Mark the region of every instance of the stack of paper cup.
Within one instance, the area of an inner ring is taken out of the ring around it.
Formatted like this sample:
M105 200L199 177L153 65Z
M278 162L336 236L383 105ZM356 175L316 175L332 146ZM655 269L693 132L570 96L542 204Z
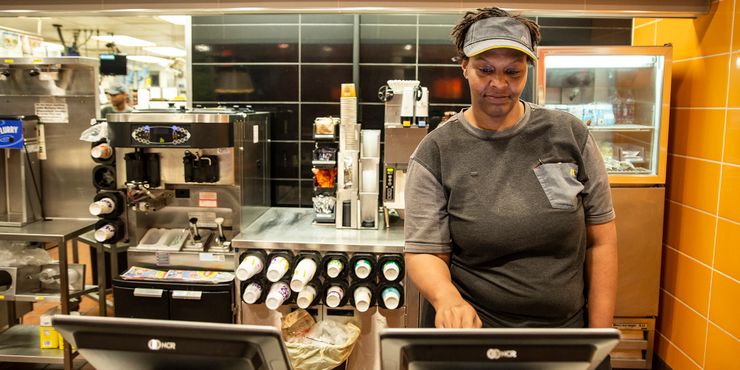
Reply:
M262 271L264 266L263 259L258 256L254 255L248 255L239 265L235 272L236 277L241 281L245 281L251 278Z
M398 308L400 301L401 296L399 291L394 287L387 287L382 291L381 296L382 301L383 299L384 306L388 309L394 309Z
M333 279L338 277L343 269L344 269L344 265L341 260L337 259L331 259L327 264L326 268L328 272L326 272L328 277Z
M378 148L379 150L380 134L380 130L362 130L361 135L362 150L361 157L367 158L370 157L379 157Z
M301 292L305 285L314 277L317 267L316 262L310 258L303 258L297 265L294 272L290 282L290 286L293 291L297 292Z
M116 231L116 227L112 224L108 223L94 232L94 236L95 240L102 243L114 237Z
M89 205L89 211L91 215L96 216L112 213L115 209L115 202L112 198L104 197L99 200L94 202Z
M267 297L265 303L268 309L275 310L287 300L290 296L290 289L287 283L280 281L275 283L271 286Z
M338 307L342 300L344 296L344 291L342 287L337 285L331 285L327 290L325 300L326 305L333 308Z
M267 279L271 282L276 282L282 278L286 274L289 269L290 265L288 261L285 257L281 256L276 256L272 258L266 273Z
M372 271L372 263L366 259L360 259L355 262L354 270L356 276L360 279L364 279L368 277Z
M359 286L354 291L354 298L355 308L360 312L366 312L369 308L372 297L372 293L370 289L364 286Z
M253 304L257 302L262 294L263 288L262 284L256 281L250 283L245 289L242 298L245 303L249 304Z
M311 285L306 285L298 294L296 301L298 307L304 309L309 307L315 298L317 293L315 288Z
M340 110L340 123L344 125L347 124L355 124L357 117L357 100L355 87L353 83L347 83L341 85Z
M361 192L377 192L377 189L379 181L377 177L378 173L376 168L368 166L362 169L361 188Z
M385 279L389 281L395 281L399 277L400 273L400 267L398 261L389 260L384 263L382 267L382 272Z

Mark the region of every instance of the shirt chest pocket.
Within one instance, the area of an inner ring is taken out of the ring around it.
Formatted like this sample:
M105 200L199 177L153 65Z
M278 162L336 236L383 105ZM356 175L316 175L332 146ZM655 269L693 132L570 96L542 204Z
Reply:
M578 167L575 163L544 163L533 169L535 174L552 207L556 209L563 209L567 210L576 208L578 204L578 195L584 188L583 184L577 179Z

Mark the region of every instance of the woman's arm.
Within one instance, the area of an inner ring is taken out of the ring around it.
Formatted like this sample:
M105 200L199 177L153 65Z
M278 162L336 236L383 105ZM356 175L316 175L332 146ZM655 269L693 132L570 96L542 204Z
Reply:
M406 252L405 259L407 272L412 281L422 294L432 305L436 310L435 323L436 328L480 328L482 323L475 310L468 302L464 300L457 289L452 283L449 267L450 253L440 254L412 253Z
M587 225L589 248L586 255L586 279L588 286L588 317L589 327L595 328L604 327L612 327L616 300L617 280L617 239L615 222L611 221L603 224L591 224Z

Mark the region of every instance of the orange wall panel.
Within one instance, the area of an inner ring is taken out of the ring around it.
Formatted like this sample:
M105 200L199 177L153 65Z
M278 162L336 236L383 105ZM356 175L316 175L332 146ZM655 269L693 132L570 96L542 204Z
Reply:
M733 0L728 0L713 4L708 15L694 19L662 19L657 30L656 45L662 45L668 43L673 43L673 59L677 60L694 57L711 55L726 52L730 49L730 40L731 34L727 31L732 28Z
M723 167L721 193L719 209L719 215L737 222L740 222L740 167L725 165Z
M664 289L701 314L706 316L708 307L709 295L708 288L710 284L710 277L711 273L710 269L703 265L668 248L663 248L663 264L662 283Z
M656 24L652 23L633 30L633 39L632 46L651 46L655 45L655 40Z
M671 202L667 202L666 209L666 223L664 237L665 243L674 248L695 258L708 265L712 264L712 248L714 241L714 233L715 218L711 215Z
M667 185L668 189L669 199L681 203L700 209L713 214L716 212L720 165L710 162L690 158L686 158L674 156L669 156L668 163L668 181Z
M698 314L671 296L663 292L661 295L661 305L659 315L659 319L658 330L692 359L701 365L703 360L706 332L706 318Z
M735 280L740 280L740 224L727 221L723 219L719 219L717 229L717 237L714 268L728 275L732 276Z
M705 370L720 370L737 369L739 365L738 362L738 355L740 352L740 341L733 338L713 324L709 324L707 350Z
M740 298L740 283L720 274L714 272L712 280L712 289L709 316L710 320L736 337L740 337L740 319L737 317L740 312L740 303L737 298Z
M722 142L725 118L725 109L673 109L670 116L671 124L669 134L669 152L689 156L696 157L718 161L722 160Z
M697 366L690 358L683 353L673 344L664 338L656 334L657 337L656 342L656 348L655 350L659 357L671 366L673 370L701 370L701 367Z
M727 81L728 75L727 70L729 55L719 55L711 57L682 61L673 63L672 94L671 106L676 107L725 107L727 92Z
M729 110L728 113L725 135L724 150L724 161L740 165L740 110ZM740 86L736 87L740 89Z

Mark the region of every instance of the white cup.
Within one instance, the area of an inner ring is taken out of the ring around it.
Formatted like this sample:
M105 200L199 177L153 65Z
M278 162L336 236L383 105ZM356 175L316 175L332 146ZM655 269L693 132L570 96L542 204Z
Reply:
M357 277L361 279L364 279L368 277L372 271L372 266L371 262L366 259L360 259L355 262L354 270Z
M262 293L262 289L263 289L261 284L257 282L252 282L245 288L242 299L245 303L249 304L253 304L258 301Z
M267 279L271 282L276 282L282 278L286 274L289 269L289 264L288 260L284 257L280 256L275 256L271 260L266 273Z
M378 150L380 139L380 130L362 130L362 157L379 157Z
M299 292L297 298L296 302L299 308L304 308L302 309L308 308L315 298L317 293L314 287L310 285L307 285Z
M112 213L115 209L115 202L112 198L104 197L99 200L94 202L89 205L89 211L91 215L96 216L103 214L108 214Z
M263 259L255 255L248 255L239 265L235 272L236 277L241 281L245 281L249 279L259 273L263 270L264 264Z
M377 192L378 181L377 174L377 169L373 167L367 167L362 169L362 175L361 192Z
M354 301L356 309L360 312L366 312L369 308L372 297L372 293L370 289L366 287L362 286L358 287L354 290Z
M335 278L339 276L344 267L344 265L341 260L337 259L331 259L327 264L327 275L331 278Z
M114 236L116 231L116 227L114 225L110 224L105 224L104 226L100 228L95 231L94 236L95 240L102 243L103 242L110 239Z
M309 258L302 258L296 266L295 270L291 279L290 284L291 289L296 292L300 292L309 281L314 277L317 267L316 262Z
M287 283L281 281L275 283L271 285L270 290L266 299L265 303L268 309L272 310L276 310L286 300L290 297L290 289Z
M395 281L399 277L400 273L400 267L397 261L391 261L387 261L383 264L382 271L383 275L387 281Z
M388 309L395 309L399 307L400 301L400 293L397 288L391 287L387 287L382 291L381 296L385 306Z
M326 305L333 308L338 307L344 295L344 291L341 286L333 285L327 289L325 301Z
M109 144L105 143L100 143L91 149L91 156L96 159L107 159L111 157L113 152L112 148Z

